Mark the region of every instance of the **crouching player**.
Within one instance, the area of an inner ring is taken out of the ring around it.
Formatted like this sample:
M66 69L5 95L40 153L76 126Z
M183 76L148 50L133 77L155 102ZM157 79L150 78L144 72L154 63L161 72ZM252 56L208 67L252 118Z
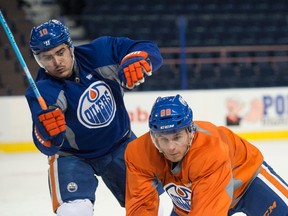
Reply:
M167 97L159 97L154 104L149 119L149 125L150 131L130 143L127 148L125 154L127 169L126 204L127 215L131 216L146 215L157 215L158 203L158 195L155 187L156 179L161 181L166 191L172 200L174 207L173 215L214 216L232 215L237 212L243 212L249 216L288 216L288 186L264 160L260 151L246 140L240 137L224 126L216 126L210 122L198 121L193 121L193 113L191 109L180 95Z

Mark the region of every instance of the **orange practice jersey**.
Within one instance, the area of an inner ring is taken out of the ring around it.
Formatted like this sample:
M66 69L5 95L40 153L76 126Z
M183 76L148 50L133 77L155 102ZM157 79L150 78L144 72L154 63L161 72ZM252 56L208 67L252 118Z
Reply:
M125 153L127 168L126 209L126 215L132 216L157 215L159 202L158 194L155 185L156 181L156 177L161 181L165 190L173 201L174 207L178 215L209 216L223 216L227 215L228 211L239 199L251 181L255 178L258 173L263 160L263 156L257 148L235 134L227 128L220 126L218 127L209 122L195 121L195 123L198 127L190 148L183 160L175 167L171 168L171 163L156 148L152 142L149 132L143 135L129 144Z

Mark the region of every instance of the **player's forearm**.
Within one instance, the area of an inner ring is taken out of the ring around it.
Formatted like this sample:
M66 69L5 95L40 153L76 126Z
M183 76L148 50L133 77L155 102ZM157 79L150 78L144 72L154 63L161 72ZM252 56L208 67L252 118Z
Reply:
M159 205L156 201L152 203L152 202L145 203L139 204L139 202L135 201L132 205L131 201L130 203L126 205L126 216L154 216L158 214L158 205Z
M127 167L128 173L127 172L126 197L126 202L125 206L126 210L126 214L127 216L152 215L158 215L159 199L158 193L156 189L152 187L152 182L137 178L137 176L141 175L141 173L136 174L132 172L131 174L131 170L129 164Z

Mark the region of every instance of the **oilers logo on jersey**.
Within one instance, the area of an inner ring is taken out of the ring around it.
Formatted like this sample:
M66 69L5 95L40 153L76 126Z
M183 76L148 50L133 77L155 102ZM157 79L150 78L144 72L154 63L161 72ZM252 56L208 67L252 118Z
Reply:
M88 128L97 128L104 127L110 124L113 119L115 115L116 109L116 104L110 88L107 84L102 81L97 81L92 84L84 91L79 100L77 111L77 116L82 125Z
M164 188L165 190L172 200L173 204L177 206L183 210L188 212L190 211L191 201L191 194L192 194L191 190L181 185L175 185L174 183L170 183L164 186Z

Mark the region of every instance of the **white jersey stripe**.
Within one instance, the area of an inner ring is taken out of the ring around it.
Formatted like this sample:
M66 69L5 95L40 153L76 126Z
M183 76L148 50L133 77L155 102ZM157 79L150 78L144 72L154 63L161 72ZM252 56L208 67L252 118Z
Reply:
M59 185L58 170L58 156L59 158L58 154L57 156L54 163L54 173L55 181L56 193L57 199L60 205L63 203L63 202L60 191Z

